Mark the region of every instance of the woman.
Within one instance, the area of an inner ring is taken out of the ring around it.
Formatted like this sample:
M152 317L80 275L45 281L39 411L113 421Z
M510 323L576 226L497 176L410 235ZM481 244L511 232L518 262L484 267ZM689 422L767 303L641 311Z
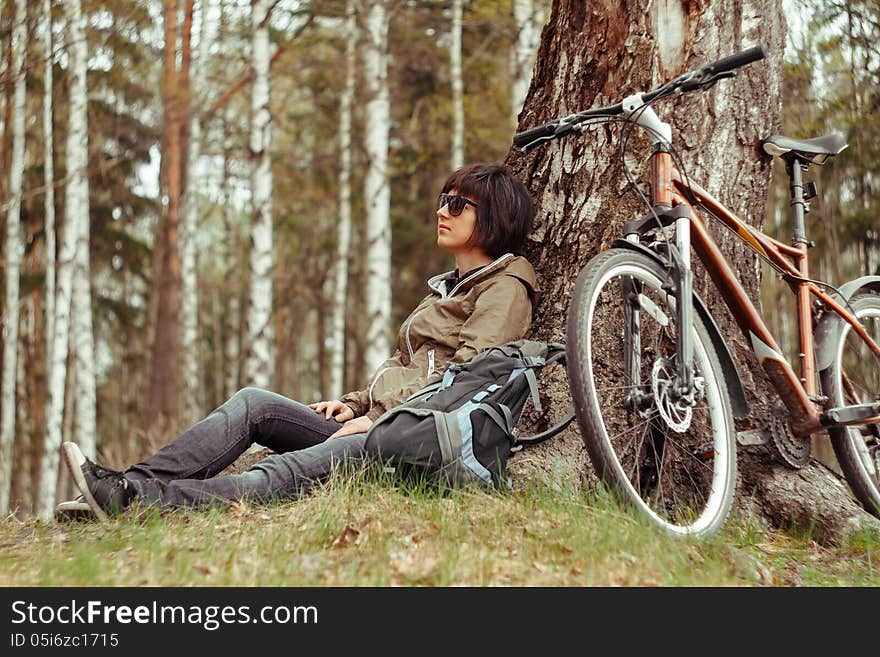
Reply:
M538 288L533 267L517 253L530 230L535 209L525 186L504 165L475 163L453 172L443 185L437 204L437 245L455 256L457 269L428 279L429 292L399 328L396 354L382 364L364 389L346 394L341 399L304 405L266 390L246 387L152 456L120 473L88 461L73 442L62 445L65 461L87 504L100 519L119 512L133 502L165 508L206 506L216 501L294 499L330 473L335 462L358 462L364 458L363 445L372 422L415 391L440 378L447 362L464 362L488 347L523 338L529 331ZM217 476L255 442L276 452L241 474Z

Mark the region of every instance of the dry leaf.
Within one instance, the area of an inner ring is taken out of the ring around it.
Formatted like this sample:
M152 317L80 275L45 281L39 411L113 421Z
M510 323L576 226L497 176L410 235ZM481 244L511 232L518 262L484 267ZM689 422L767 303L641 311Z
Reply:
M336 548L342 548L357 545L361 532L349 524L333 542L331 547Z

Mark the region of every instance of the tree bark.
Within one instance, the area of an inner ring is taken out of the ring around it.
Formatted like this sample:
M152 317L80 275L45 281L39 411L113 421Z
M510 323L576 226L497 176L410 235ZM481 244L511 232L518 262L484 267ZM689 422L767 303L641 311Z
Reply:
M46 353L46 372L49 379L52 359L51 347L54 330L56 239L54 181L54 139L53 116L53 65L54 61L51 12L53 0L43 0L43 40L45 63L43 105L44 169L45 197L44 201L45 215L45 236L46 324L45 337L47 346Z
M456 170L464 165L464 113L462 63L462 26L463 0L453 0L453 8L452 25L450 45L450 69L453 115L453 131L451 169Z
M86 103L87 86L84 68L71 68L69 93L71 108L68 118L68 131L65 149L66 174L65 197L65 212L61 248L58 260L54 328L51 347L52 359L48 389L46 430L38 493L35 508L37 515L47 521L53 514L57 488L66 396L67 370L71 324L71 311L78 241L80 236L80 213L82 182L78 179L85 174L87 162L80 162L81 143L87 143L86 124L81 121L80 113L72 111L78 94L82 97L80 102ZM79 1L66 4L68 56L71 62L79 59L75 52L78 43L85 45L85 33Z
M538 18L539 9L535 7L535 0L513 0L513 9L514 21L517 28L517 37L512 55L513 65L513 83L511 91L511 110L512 116L515 122L521 111L530 83L534 59L540 38L540 22Z
M390 272L391 258L390 195L387 164L389 147L390 101L388 82L388 44L389 12L384 0L370 0L366 12L364 67L367 98L365 135L368 164L364 186L364 196L367 218L366 238L367 244L366 255L367 265L366 288L367 342L364 360L367 368L372 371L390 355L391 286Z
M273 303L273 232L272 216L271 124L269 70L270 54L269 22L273 0L252 0L252 63L254 74L251 109L251 147L252 219L251 233L252 243L250 266L250 309L248 313L248 359L247 364L248 382L259 387L268 387L272 379L273 369L272 347L273 343L271 316Z
M199 312L197 254L196 242L199 210L197 177L202 138L202 127L199 114L190 102L187 106L190 119L187 162L186 189L183 202L184 214L180 232L181 290L181 366L183 377L181 425L188 426L198 420L201 413L201 400L203 396L203 382L200 377L198 336L199 326ZM204 94L202 76L207 56L205 21L209 4L208 0L202 0L200 7L200 19L198 55L192 67L191 85L198 95Z
M88 164L88 112L86 23L79 0L72 0L67 4L71 12L70 19L79 25L81 38L75 38L70 45L70 63L73 79L69 109L70 130L78 137L75 141L68 141L67 163L69 180L67 202L72 204L68 217L75 217L77 236L71 314L71 337L75 361L75 405L74 432L76 441L86 456L94 458L96 451L96 425L97 421L95 357L91 293L90 238L90 210Z
M761 42L768 46L769 59L739 71L736 79L723 81L710 92L690 94L656 107L662 119L673 125L673 141L681 153L688 174L752 225L760 225L770 176L770 164L759 157L756 147L759 139L772 133L779 123L784 26L779 0L658 2L646 13L642 2L623 0L598 5L572 0L555 0L539 51L530 92L521 115L519 130L589 107L611 104L636 91L647 91L678 74ZM618 164L619 129L606 126L588 129L584 136L557 141L526 156L512 150L507 161L531 187L538 205L536 224L526 251L539 273L544 292L532 333L538 339L563 341L565 311L577 274L587 261L620 235L623 223L645 212L628 192ZM741 509L758 514L773 526L817 527L817 537L830 541L855 526L877 525L875 520L856 507L837 478L816 461L797 473L775 462L766 445L739 448ZM746 346L745 341L698 267L694 290L707 301L734 354L751 406L751 424L761 429L776 397ZM514 460L513 471L525 477L531 474L575 485L588 470L575 425L561 437ZM760 274L754 253L737 247L733 236L714 234L752 299L757 303ZM570 393L560 376L546 388L551 417L561 417L570 403Z
M12 451L15 437L16 415L16 384L19 324L19 277L22 249L20 215L25 146L26 56L28 26L25 0L17 0L13 33L12 59L15 76L12 121L12 153L9 171L9 198L6 221L6 286L3 324L2 409L0 419L0 516L8 512L11 481Z
M184 130L185 106L181 104L186 97L185 83L182 71L177 67L178 0L166 0L164 8L163 97L163 168L167 198L167 206L158 231L156 243L158 267L153 269L154 280L152 294L157 300L156 319L150 358L150 376L148 401L145 407L144 425L150 437L155 438L167 433L179 420L179 388L181 271L179 237L181 202L183 193L185 159ZM186 42L188 36L185 18L182 33Z
M345 52L346 84L340 101L339 140L340 173L339 180L339 217L336 242L337 247L334 271L334 284L331 325L331 354L329 394L334 399L344 394L346 309L348 293L348 264L351 257L352 219L351 184L352 160L352 110L356 80L356 53L358 35L355 0L348 0L346 11L346 48Z

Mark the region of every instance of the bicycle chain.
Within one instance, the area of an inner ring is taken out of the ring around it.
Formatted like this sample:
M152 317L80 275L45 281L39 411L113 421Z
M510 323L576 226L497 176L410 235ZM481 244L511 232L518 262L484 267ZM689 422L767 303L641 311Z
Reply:
M779 404L770 409L769 430L771 442L779 456L792 468L800 469L809 463L811 454L811 440L810 436L803 438L795 436L791 430L786 419L788 415L788 410Z

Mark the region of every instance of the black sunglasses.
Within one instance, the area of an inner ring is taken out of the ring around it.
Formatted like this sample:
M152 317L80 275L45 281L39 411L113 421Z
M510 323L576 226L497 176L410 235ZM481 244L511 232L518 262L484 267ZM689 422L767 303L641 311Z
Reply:
M438 198L438 202L437 209L439 210L444 206L448 206L449 214L454 217L460 216L468 204L478 208L477 204L463 196L441 193Z

